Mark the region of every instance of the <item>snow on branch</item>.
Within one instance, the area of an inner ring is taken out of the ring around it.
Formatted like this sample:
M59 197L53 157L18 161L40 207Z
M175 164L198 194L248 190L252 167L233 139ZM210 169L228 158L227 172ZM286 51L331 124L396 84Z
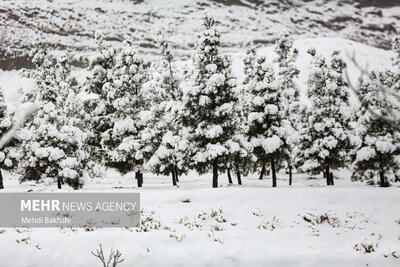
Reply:
M352 54L347 52L346 55L360 72L360 80L364 77L370 80L371 83L376 86L378 94L390 104L386 110L388 115L377 114L373 109L369 108L369 110L373 115L377 117L381 117L386 120L395 121L400 120L400 94L390 87L382 83L378 78L370 79L371 74L368 63L364 66L360 65L355 56L354 50ZM346 70L345 75L348 84L350 89L355 93L357 97L361 100L360 92L356 85L352 84L348 70Z

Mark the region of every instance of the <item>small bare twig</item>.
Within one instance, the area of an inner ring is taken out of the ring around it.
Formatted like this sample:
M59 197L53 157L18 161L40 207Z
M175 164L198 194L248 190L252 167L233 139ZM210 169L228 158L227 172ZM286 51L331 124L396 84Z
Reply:
M98 248L95 252L91 251L91 254L96 257L100 259L103 265L103 267L116 267L118 263L120 263L124 261L124 259L121 259L122 255L122 253L118 250L114 251L112 248L111 250L107 260L105 259L103 249L101 243ZM110 264L111 262L111 266Z

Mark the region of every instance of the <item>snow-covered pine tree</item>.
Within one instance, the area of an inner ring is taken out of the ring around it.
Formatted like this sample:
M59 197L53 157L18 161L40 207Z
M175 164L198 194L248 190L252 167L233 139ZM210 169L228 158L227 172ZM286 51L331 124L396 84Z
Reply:
M230 145L231 149L229 157L226 157L226 164L225 169L228 177L228 181L231 185L233 182L232 177L233 173L237 178L237 182L240 186L242 183L242 176L246 175L253 171L254 166L254 162L256 162L256 158L252 152L253 148L248 139L246 134L247 132L246 127L247 127L245 118L246 118L248 112L246 104L247 93L246 86L253 78L255 74L253 70L255 59L256 61L256 52L254 48L247 50L244 59L244 67L245 77L242 86L235 87L235 93L238 97L237 108L236 126L235 133L232 139L233 141Z
M333 52L331 61L327 62L325 58L316 54L315 49L309 49L309 54L313 55L312 69L308 81L308 96L311 102L311 106L309 112L304 113L309 117L304 119L303 127L299 130L298 141L299 145L297 163L302 163L300 167L303 171L314 174L323 172L327 180L327 185L333 185L334 182L332 170L344 167L348 161L348 150L354 145L349 123L349 108L347 104L348 98L347 86L342 75L346 65L337 50Z
M278 65L277 82L282 98L281 102L283 107L283 121L285 131L284 146L286 149L286 160L289 173L289 185L292 185L292 176L293 160L295 148L295 138L298 126L300 120L299 113L300 104L299 99L299 90L294 80L297 78L300 72L295 64L298 54L297 49L293 48L293 41L288 32L285 31L280 34L280 38L276 41L274 50L278 56L275 60Z
M251 49L246 50L246 53L243 59L244 66L244 70L245 78L244 77L243 85L247 85L249 82L253 80L256 74L253 68L255 67L257 57L255 48L251 48Z
M61 55L56 58L49 55L43 50L33 50L33 61L36 66L33 76L35 78L36 86L33 92L27 96L36 98L26 100L40 103L38 112L34 116L21 131L20 136L22 143L21 147L23 158L20 163L22 171L22 180L41 180L50 179L51 181L56 180L59 189L65 181L75 189L79 188L83 185L82 176L88 156L84 149L86 133L75 125L76 121L70 114L71 107L69 106L71 102L75 103L79 100L73 96L76 94L72 88L76 85L76 81L70 75L70 69L67 55ZM79 110L74 110L75 113L81 114Z
M181 128L178 119L180 111L182 108L182 94L180 90L180 80L178 74L174 69L172 65L172 55L169 48L168 42L164 39L163 35L159 32L159 42L162 56L162 60L156 64L153 70L152 76L149 81L143 86L144 94L149 105L149 113L148 120L145 122L146 126L142 133L142 137L144 142L149 149L145 149L150 153L146 153L145 158L147 159L146 168L157 174L171 174L172 178L172 183L175 187L179 181L179 175L185 170L184 165L184 151L187 146L186 142L182 139L180 131Z
M379 176L379 183L381 187L385 187L389 186L389 180L396 181L396 175L399 175L400 169L400 163L399 159L400 155L400 138L399 123L391 121L386 119L389 101L381 96L376 81L374 82L377 78L375 73L371 73L369 81L360 81L359 93L360 93L361 106L357 115L358 118L356 132L362 140L361 145L357 151L353 165L353 170L352 179L355 180L367 181L373 184Z
M385 95L382 91L382 86L385 86L394 92L400 93L400 39L395 39L393 43L393 48L396 53L397 58L394 58L395 71L388 70L381 73L371 72L367 80L360 80L359 89L359 93L361 105L355 114L357 121L356 133L361 139L361 144L357 150L353 164L353 169L352 180L366 180L372 184L379 176L379 183L381 187L389 186L389 181L400 181L400 121L389 119L397 116L392 112L400 112L398 105L391 95Z
M228 57L220 55L218 50L220 43L220 33L214 28L215 20L206 14L203 19L204 30L198 36L193 57L194 69L194 76L192 82L192 86L185 90L183 98L184 108L181 118L183 126L187 128L191 155L191 164L198 172L203 173L211 169L213 173L212 187L218 187L218 173L226 168L226 159L232 151L230 145L235 142L232 139L235 133L238 100L234 90L236 83L231 71L231 62Z
M277 186L277 179L276 174L278 165L284 157L283 143L282 112L281 94L275 81L274 72L272 66L266 62L265 56L259 56L256 60L252 68L253 74L253 78L248 82L247 87L248 98L247 101L248 111L247 118L248 130L247 135L254 149L253 153L262 167L260 178L265 170L265 164L269 163L271 167L273 187Z
M135 170L138 187L142 187L143 181L143 169L145 148L141 138L141 133L144 128L144 123L149 112L143 112L147 109L142 90L142 86L148 80L147 65L132 43L128 41L124 41L122 50L117 54L115 65L112 72L112 82L106 83L103 88L107 93L107 106L113 107L113 112L108 115L112 126L105 130L101 137L101 141L102 147L105 151L105 165L116 169L124 174Z
M88 130L87 144L90 155L90 160L88 163L89 173L93 176L100 176L103 170L100 166L102 165L106 157L105 152L102 148L101 143L101 139L102 133L109 129L113 126L110 115L115 111L114 106L108 102L108 92L107 88L112 81L112 73L115 62L115 50L110 48L106 48L103 43L103 36L101 32L96 32L95 37L97 48L96 52L93 57L89 58L88 63L88 70L91 73L83 85L83 90L89 95L84 101L84 107L86 114L84 121Z
M18 150L19 140L13 138L6 144L0 148L0 189L4 189L2 170L10 170L16 167L20 156ZM0 90L0 138L1 138L8 133L13 125L13 119L14 113L10 112L7 106L1 89Z

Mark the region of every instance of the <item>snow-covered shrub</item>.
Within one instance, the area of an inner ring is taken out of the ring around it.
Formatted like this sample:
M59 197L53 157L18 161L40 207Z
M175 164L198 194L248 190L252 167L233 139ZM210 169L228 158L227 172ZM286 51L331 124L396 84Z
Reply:
M223 244L223 241L219 238L215 236L215 232L214 230L210 230L208 233L208 237L212 239L212 240L221 244Z
M340 220L336 217L328 213L318 214L307 213L303 215L303 220L313 225L314 226L321 224L325 222L332 226L332 227L336 228L341 226L341 224Z
M264 215L262 211L258 208L256 208L252 210L251 213L255 216L259 217L263 217Z
M185 234L182 234L170 233L169 237L170 235L170 239L171 238L175 239L177 242L182 242L185 237Z
M363 253L372 253L376 251L379 246L379 243L382 238L382 235L373 233L371 233L369 237L364 240L363 242L357 243L352 248Z
M273 216L271 220L267 220L266 218L263 218L262 222L259 224L258 229L268 230L273 231L279 227L279 219L275 216Z
M143 209L141 209L140 214L140 227L135 231L140 232L148 232L154 230L159 230L161 227L161 223L159 219L159 218L156 217L154 211L149 211L151 212L146 211Z
M200 230L211 229L214 231L223 231L222 224L227 222L226 218L223 215L223 210L221 209L211 209L209 212L203 211L196 215L192 217L184 216L186 217L181 217L178 222L186 227L191 230Z

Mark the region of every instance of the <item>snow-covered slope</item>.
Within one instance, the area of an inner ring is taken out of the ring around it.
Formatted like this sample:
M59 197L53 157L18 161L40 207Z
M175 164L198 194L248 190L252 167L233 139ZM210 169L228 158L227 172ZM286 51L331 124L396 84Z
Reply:
M162 29L180 56L190 55L190 49L193 45L195 34L201 27L201 18L205 9L215 17L219 28L223 35L224 49L228 51L242 49L250 42L264 46L273 43L281 30L288 30L295 38L338 37L359 41L377 47L389 48L391 38L396 35L399 28L400 2L395 0L376 1L352 0L331 1L325 0L198 0L194 1L176 0L163 1L155 0L43 0L29 1L25 0L1 0L0 5L0 29L6 29L7 34L0 58L0 68L31 66L26 54L35 42L39 42L54 50L67 50L79 53L84 53L93 50L95 44L93 36L94 31L100 30L105 33L108 44L115 44L125 38L134 38L142 50L155 53L156 32Z

